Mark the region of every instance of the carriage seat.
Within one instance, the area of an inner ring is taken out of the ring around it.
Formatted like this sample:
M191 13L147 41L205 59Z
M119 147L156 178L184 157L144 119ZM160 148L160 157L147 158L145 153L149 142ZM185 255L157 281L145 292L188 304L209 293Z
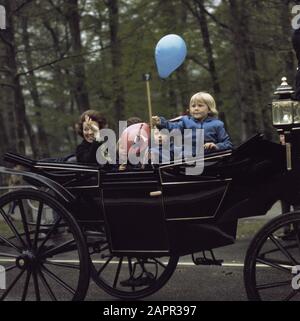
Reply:
M71 155L65 159L65 162L70 163L77 163L77 159L76 155L73 154Z

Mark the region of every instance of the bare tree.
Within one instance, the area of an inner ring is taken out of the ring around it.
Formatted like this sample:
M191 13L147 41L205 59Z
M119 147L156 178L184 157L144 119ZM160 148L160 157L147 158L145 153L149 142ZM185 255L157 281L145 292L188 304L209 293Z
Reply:
M115 114L116 119L124 119L125 101L125 94L123 78L122 72L122 68L123 60L122 55L121 40L119 32L120 32L119 17L119 0L106 0L105 3L108 8L109 12L109 25L110 33L111 53L112 75L113 104L114 108Z
M207 69L209 72L211 77L213 89L217 104L219 107L221 104L220 97L221 91L218 74L216 68L212 44L211 42L209 28L208 29L207 12L205 8L204 0L195 0L191 1L187 0L183 0L183 2L187 7L193 15L196 18L200 28L202 36L203 44L206 54L208 68Z
M240 125L241 139L242 141L257 131L257 117L256 117L254 100L255 94L253 83L251 67L255 67L255 53L251 47L250 49L248 17L245 11L245 8L239 0L228 0L231 20L232 39L234 59L235 59L236 81L235 80L236 88L235 93L237 104L240 110L241 121Z
M65 15L67 19L69 25L71 36L71 44L73 55L78 57L72 61L74 65L73 70L74 75L73 84L75 99L80 113L90 108L90 105L88 91L86 85L85 62L82 50L81 32L80 23L80 15L79 11L78 0L67 0L65 6Z
M7 15L7 28L0 32L1 41L5 45L6 49L5 51L6 55L6 65L8 70L7 77L8 85L12 88L10 100L12 104L11 107L14 111L14 115L10 114L11 119L12 123L10 123L11 128L10 129L11 131L15 130L15 133L12 133L14 138L16 135L16 150L21 153L25 154L25 122L26 114L25 110L26 108L19 77L18 75L17 60L17 47L15 39L15 29L14 20L15 18L14 13L18 11L18 8L16 0L7 0L4 2L5 6Z
M28 70L29 68L29 73L26 78L29 84L29 89L34 105L37 110L35 113L37 126L37 140L34 133L32 131L30 136L32 140L32 146L34 157L37 157L37 153L42 157L49 157L50 153L47 135L45 131L44 121L42 115L42 103L39 94L35 74L33 70L33 61L31 53L30 40L28 29L28 19L25 15L22 19L22 39L25 51L25 57ZM39 146L40 150L41 151L37 151L37 146ZM30 127L30 123L26 126ZM36 143L38 139L38 144Z

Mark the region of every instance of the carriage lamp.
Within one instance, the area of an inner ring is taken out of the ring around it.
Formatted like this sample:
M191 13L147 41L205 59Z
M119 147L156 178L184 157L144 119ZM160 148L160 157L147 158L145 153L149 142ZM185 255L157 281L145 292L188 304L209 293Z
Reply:
M294 123L300 124L300 110L299 105L297 101L293 101L291 96L294 92L292 87L287 83L287 78L283 76L281 85L280 85L273 94L279 97L272 101L272 109L273 125L278 129L284 130L286 129L288 130L292 128Z
M292 99L292 95L294 92L293 88L287 83L287 78L283 76L281 85L278 87L274 93L276 97L272 103L272 111L273 125L279 133L284 135L285 139L286 153L287 167L288 171L292 169L291 150L291 132L296 129L300 129L300 102Z

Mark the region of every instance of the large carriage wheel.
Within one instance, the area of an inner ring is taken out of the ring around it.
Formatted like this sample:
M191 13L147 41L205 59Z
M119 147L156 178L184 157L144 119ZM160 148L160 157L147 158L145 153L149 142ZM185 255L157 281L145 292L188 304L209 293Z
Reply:
M97 285L109 294L120 299L131 300L140 299L150 295L156 292L164 286L170 278L175 270L178 262L179 257L175 255L168 257L149 257L113 256L110 251L104 230L95 236L87 235L91 262L91 276Z
M65 208L51 196L43 192L29 189L7 193L0 198L0 265L4 267L5 273L0 271L0 300L84 300L89 284L89 258L85 239L75 220Z
M293 212L275 218L268 223L256 234L249 247L246 255L244 269L244 279L247 295L249 300L272 300L279 301L300 300L300 283L297 282L300 278L300 212ZM285 233L286 229L290 231L288 234Z

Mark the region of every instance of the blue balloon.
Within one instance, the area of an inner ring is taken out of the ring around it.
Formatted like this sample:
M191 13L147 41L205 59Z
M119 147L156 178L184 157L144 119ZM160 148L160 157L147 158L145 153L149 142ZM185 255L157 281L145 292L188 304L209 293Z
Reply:
M160 39L156 46L155 51L155 58L158 71L160 78L166 78L184 62L187 52L187 48L184 40L180 36L173 34L169 34Z

